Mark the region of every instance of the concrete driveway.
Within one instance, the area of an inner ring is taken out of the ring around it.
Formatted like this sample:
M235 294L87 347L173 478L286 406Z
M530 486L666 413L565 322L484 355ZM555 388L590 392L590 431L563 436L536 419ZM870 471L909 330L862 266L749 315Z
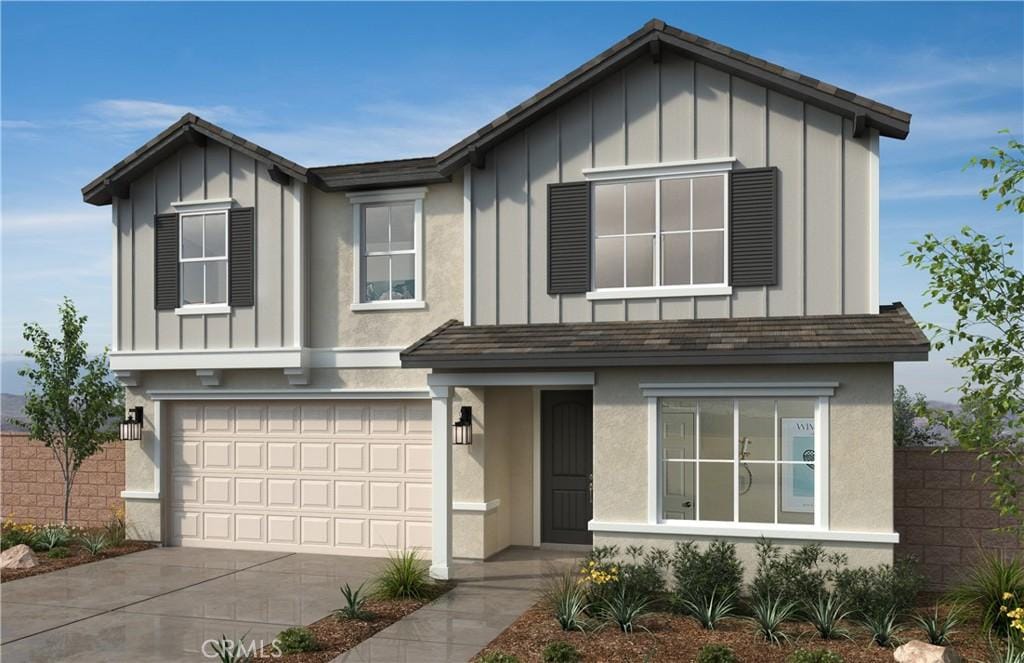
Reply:
M343 604L339 586L347 582L354 587L371 577L382 563L378 559L302 554L183 548L159 548L0 584L0 655L5 663L25 661L162 661L209 660L202 655L203 641L225 637L270 642L283 628L311 623Z

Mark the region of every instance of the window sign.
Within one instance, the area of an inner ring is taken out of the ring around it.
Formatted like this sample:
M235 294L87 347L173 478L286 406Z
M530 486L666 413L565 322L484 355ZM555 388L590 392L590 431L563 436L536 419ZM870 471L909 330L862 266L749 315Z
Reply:
M782 474L781 507L783 511L796 512L814 512L814 471L815 427L813 418L781 418L782 442Z

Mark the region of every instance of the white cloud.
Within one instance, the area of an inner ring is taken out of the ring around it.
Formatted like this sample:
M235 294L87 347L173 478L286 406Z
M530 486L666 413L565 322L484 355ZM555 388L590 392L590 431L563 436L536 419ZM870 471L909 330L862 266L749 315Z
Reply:
M4 235L11 233L30 233L51 232L55 230L68 230L80 228L89 228L90 232L111 223L110 208L83 205L70 209L47 211L39 209L35 210L4 210L0 218L0 229Z
M6 131L31 130L42 128L42 126L39 122L24 120L2 120L0 123L0 128Z
M182 105L157 101L133 99L107 99L85 105L86 116L84 123L122 131L160 131L177 120L186 113L191 112L215 123L236 122L243 120L244 115L232 106L226 105L219 105L203 107Z

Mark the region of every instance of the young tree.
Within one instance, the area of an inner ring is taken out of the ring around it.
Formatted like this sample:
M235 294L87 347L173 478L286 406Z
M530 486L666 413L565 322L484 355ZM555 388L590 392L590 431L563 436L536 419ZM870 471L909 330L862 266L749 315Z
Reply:
M82 338L86 317L80 316L71 301L66 298L59 308L61 332L59 337L52 336L37 323L25 323L23 335L32 347L23 354L34 362L31 367L19 370L19 375L28 378L32 384L24 406L24 420L12 419L13 423L25 428L30 435L50 448L61 471L64 483L63 522L67 524L72 490L77 473L83 461L99 451L102 445L119 437L117 423L123 412L123 389L111 378L107 368L107 349L94 358L89 358L87 344Z
M895 390L893 404L893 433L894 445L898 447L915 447L926 446L938 440L939 438L932 424L922 420L921 412L928 407L924 395L920 393L910 394L904 385L898 385Z
M959 236L940 239L929 233L906 254L907 263L928 273L930 282L924 294L934 303L951 306L956 318L950 327L926 323L925 328L932 332L935 350L950 346L960 352L950 362L966 371L961 387L961 412L936 414L963 448L977 452L979 459L988 461L992 470L989 482L993 489L993 507L1015 524L1006 527L1024 541L1024 512L1021 505L1024 494L1024 322L1024 273L1010 263L1015 249L1002 235L991 239L965 226ZM1006 149L994 148L990 157L972 160L970 164L996 171L992 186L982 190L982 197L999 196L998 210L1009 209L1017 213L1016 224L1024 213L1024 145L1012 139Z

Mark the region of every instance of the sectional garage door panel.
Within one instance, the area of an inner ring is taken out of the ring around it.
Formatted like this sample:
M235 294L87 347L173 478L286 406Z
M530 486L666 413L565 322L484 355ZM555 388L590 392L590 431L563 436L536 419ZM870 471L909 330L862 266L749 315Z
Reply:
M431 471L429 401L403 401L217 402L176 404L171 410L172 465L169 514L171 544L216 547L252 548L376 555L404 547L430 547Z

